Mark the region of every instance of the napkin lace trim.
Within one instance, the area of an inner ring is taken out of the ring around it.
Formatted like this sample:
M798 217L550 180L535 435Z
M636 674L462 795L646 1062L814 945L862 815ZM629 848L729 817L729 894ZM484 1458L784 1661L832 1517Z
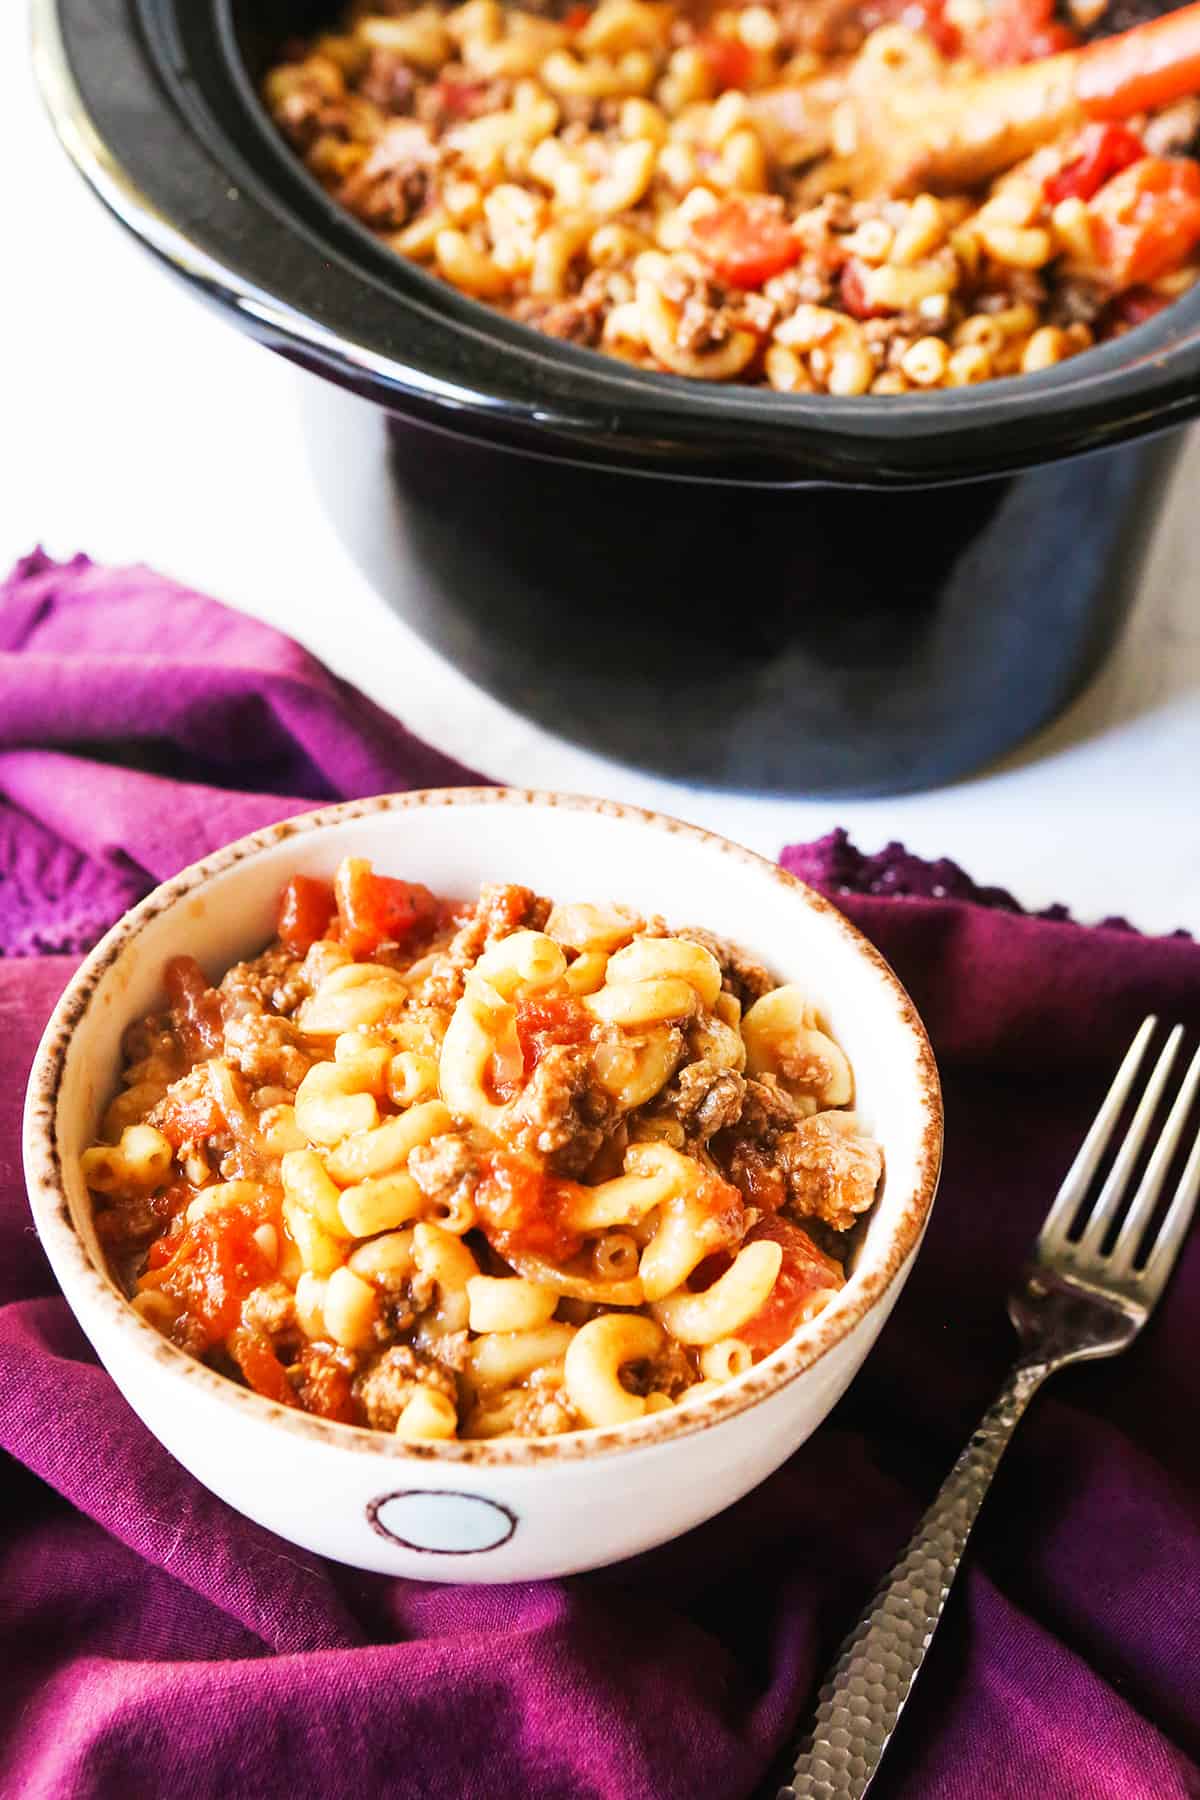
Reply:
M998 886L980 884L950 858L925 859L909 851L902 843L893 840L871 855L860 851L841 827L817 840L785 847L779 861L790 873L832 895L962 902L1026 917L1082 926L1066 906L1059 902L1038 910L1025 908L1008 889ZM1113 915L1097 921L1099 927L1141 935L1140 930L1124 917ZM1167 935L1190 940L1191 933L1180 928Z

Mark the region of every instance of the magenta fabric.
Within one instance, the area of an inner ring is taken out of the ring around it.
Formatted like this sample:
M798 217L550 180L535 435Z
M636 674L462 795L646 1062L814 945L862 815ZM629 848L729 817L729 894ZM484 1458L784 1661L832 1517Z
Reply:
M31 1229L18 1163L20 1098L37 1035L80 950L148 885L221 842L318 799L474 777L431 751L273 632L144 570L106 570L31 557L7 584L0 609L0 1158L0 1445L8 1452L0 1501L0 1793L8 1800L179 1795L184 1800L357 1800L377 1795L474 1800L737 1800L756 1791L831 1654L990 1399L1013 1353L1003 1295L1126 1039L1148 1008L1200 1030L1200 946L1022 915L1008 896L977 890L952 866L858 856L842 835L784 852L785 864L826 887L891 958L926 1016L944 1073L948 1126L944 1184L916 1271L865 1370L832 1417L777 1475L717 1520L633 1563L566 1581L496 1588L442 1587L361 1575L300 1552L229 1511L162 1452L113 1389L56 1291ZM1004 1464L918 1688L874 1792L883 1800L1170 1800L1200 1793L1200 1240L1192 1241L1154 1325L1125 1357L1059 1377L1035 1402Z

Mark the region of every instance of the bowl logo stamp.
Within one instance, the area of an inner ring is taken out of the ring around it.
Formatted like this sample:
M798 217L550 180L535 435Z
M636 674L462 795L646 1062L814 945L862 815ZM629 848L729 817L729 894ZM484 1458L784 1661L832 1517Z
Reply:
M375 1498L366 1507L366 1516L375 1533L407 1549L449 1555L476 1554L500 1547L511 1539L517 1527L517 1515L507 1507L479 1495L449 1490L401 1490Z

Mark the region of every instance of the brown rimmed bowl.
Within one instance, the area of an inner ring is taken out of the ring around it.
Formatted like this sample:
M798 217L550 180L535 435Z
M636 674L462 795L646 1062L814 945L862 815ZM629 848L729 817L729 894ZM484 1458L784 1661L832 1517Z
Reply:
M291 820L232 844L159 888L107 933L70 982L49 1023L32 1070L25 1117L25 1166L35 1225L66 1299L126 1399L166 1448L205 1485L245 1514L297 1544L355 1566L424 1579L494 1582L559 1575L616 1561L679 1534L724 1508L773 1471L810 1435L851 1382L896 1301L920 1244L935 1194L941 1156L941 1093L929 1042L910 1000L889 966L828 901L766 860L699 828L623 805L561 794L479 788L406 793L341 804ZM856 1070L856 1107L884 1148L885 1176L841 1294L774 1354L715 1393L626 1426L545 1438L414 1444L281 1408L176 1349L133 1309L107 1273L79 1163L119 1078L123 1029L162 1001L162 965L171 954L194 954L213 978L272 938L279 890L293 872L330 877L344 855L369 856L381 870L424 881L436 891L468 896L487 880L519 881L561 898L619 899L680 924L697 922L743 943L782 979L804 982Z

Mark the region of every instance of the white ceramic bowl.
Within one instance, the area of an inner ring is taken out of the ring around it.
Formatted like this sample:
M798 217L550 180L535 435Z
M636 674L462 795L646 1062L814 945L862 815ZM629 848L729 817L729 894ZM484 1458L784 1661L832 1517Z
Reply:
M812 1433L847 1387L887 1318L913 1263L935 1194L941 1147L941 1096L929 1042L908 997L884 961L826 900L767 861L709 833L626 806L552 794L468 788L411 793L332 806L241 840L162 886L117 924L79 969L51 1018L32 1071L26 1109L25 1164L36 1228L67 1300L128 1402L178 1461L233 1506L291 1541L354 1566L429 1580L504 1581L558 1575L616 1561L681 1533L727 1506L772 1472ZM118 1078L122 1029L161 1001L161 972L168 955L193 953L214 977L271 938L279 890L293 871L329 877L348 853L448 894L470 896L483 880L517 880L558 898L616 899L736 938L784 980L802 981L828 1017L855 1070L858 1109L885 1149L885 1179L845 1290L810 1326L715 1396L628 1425L555 1437L416 1445L284 1409L204 1367L167 1342L128 1305L106 1273L78 1163Z

